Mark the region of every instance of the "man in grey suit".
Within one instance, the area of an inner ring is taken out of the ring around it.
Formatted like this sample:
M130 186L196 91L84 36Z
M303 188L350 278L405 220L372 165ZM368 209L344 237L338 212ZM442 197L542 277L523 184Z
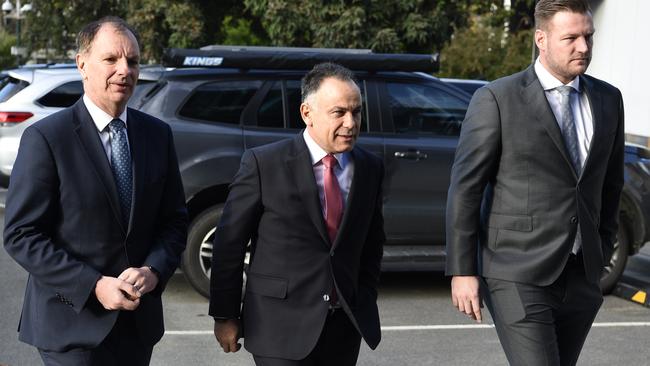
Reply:
M497 332L509 362L514 365L574 365L602 301L599 281L604 265L610 259L618 226L618 206L623 183L624 140L623 105L620 90L604 82L584 74L590 62L594 30L590 6L583 0L539 0L535 10L535 42L541 54L535 63L522 72L497 80L478 90L472 100L464 122L452 172L447 211L447 274L452 276L452 301L458 310L481 322L479 287L494 320Z

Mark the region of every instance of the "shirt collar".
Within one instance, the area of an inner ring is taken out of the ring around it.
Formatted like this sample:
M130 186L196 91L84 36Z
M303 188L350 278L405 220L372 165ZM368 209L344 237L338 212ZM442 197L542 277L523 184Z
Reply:
M580 92L580 78L576 77L568 83L564 84L556 78L542 65L539 56L535 62L534 67L535 71L540 82L544 90L547 91L554 89L557 87L565 85L573 87L576 91Z
M93 121L99 132L104 131L110 122L115 118L108 114L100 108L85 94L83 96L83 101ZM118 118L124 122L127 127L127 114L126 109L120 114Z
M329 154L319 146L314 140L306 129L303 132L303 137L310 153L312 165L313 166L321 162L322 158ZM343 153L337 153L332 155L337 159L339 166L344 170L347 164L348 164L349 160L348 152Z

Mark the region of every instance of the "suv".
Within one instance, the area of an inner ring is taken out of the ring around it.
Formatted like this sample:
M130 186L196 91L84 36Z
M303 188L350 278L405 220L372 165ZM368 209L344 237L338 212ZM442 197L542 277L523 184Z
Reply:
M41 65L14 69L3 72L3 77L0 81L0 185L6 187L16 156L20 140L24 129L36 121L56 111L73 104L82 93L81 79L74 64L56 64L54 65Z
M445 249L445 208L451 168L462 122L471 96L427 73L435 71L436 61L427 55L382 55L363 50L264 48L233 49L213 47L209 50L167 50L165 63L170 67L160 74L156 84L138 98L132 98L132 105L169 123L173 132L191 221L187 246L181 265L186 277L199 293L208 296L214 229L220 218L230 183L238 169L241 156L246 149L294 136L304 127L299 111L301 77L316 63L326 61L338 62L352 69L358 78L363 100L362 125L358 144L382 158L385 165L384 198L384 214L387 239L382 266L383 270L439 270L444 267ZM649 240L650 196L650 153L641 147L628 146L626 150L626 181L621 209L621 223L616 250L602 282L606 292L612 289L624 268L628 255L637 252L642 244Z

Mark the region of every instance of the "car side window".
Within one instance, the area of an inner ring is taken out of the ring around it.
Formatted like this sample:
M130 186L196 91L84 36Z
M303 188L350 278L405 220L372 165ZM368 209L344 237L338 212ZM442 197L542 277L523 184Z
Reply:
M287 100L289 104L289 128L297 129L301 129L306 128L300 112L301 98L301 82L298 80L287 80L286 83L287 96Z
M5 102L20 91L26 87L30 85L30 83L25 81L14 78L9 76L4 76L0 81L0 102Z
M267 93L258 111L257 125L260 127L267 127L284 128L284 123L283 103L282 94L282 87L280 81L275 81Z
M208 121L219 122L233 124L239 124L242 111L250 101L262 84L262 81L256 80L238 80L234 81L222 81L206 83L197 87L178 112L180 116Z
M73 105L83 94L83 86L81 81L72 81L63 84L57 87L36 101L36 102L45 107L50 107L65 108Z
M435 87L427 85L391 82L386 84L395 133L402 134L413 134L429 136L459 136L461 123L465 116L467 105L462 99Z

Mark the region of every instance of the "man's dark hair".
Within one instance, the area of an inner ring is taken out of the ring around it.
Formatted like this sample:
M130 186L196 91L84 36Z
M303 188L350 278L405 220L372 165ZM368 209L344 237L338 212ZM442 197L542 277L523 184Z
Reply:
M546 29L547 23L556 13L564 11L583 14L591 12L591 8L586 0L539 0L536 5L534 14L536 29Z
M327 62L315 65L312 70L307 73L302 79L301 86L301 101L304 102L308 96L316 92L324 79L332 77L342 81L348 81L356 83L356 80L352 71L338 64Z
M106 24L110 24L118 31L125 34L129 32L134 36L139 45L139 35L128 23L119 17L111 16L107 16L89 23L82 28L78 34L76 40L77 52L80 53L89 51L91 44L100 28Z

